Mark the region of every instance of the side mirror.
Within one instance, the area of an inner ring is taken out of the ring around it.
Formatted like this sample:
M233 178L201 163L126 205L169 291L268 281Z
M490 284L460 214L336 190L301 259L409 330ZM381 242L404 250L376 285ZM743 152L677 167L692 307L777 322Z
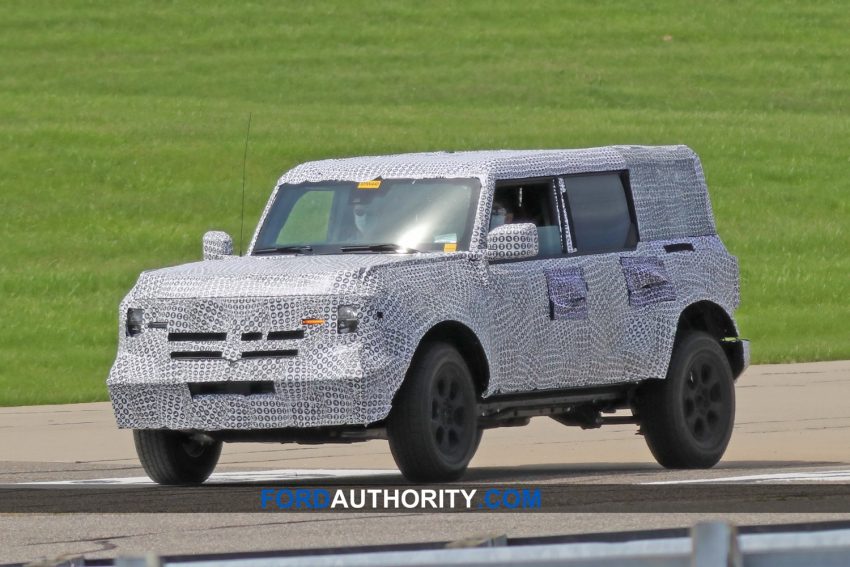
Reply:
M496 227L488 233L486 259L491 260L501 260L527 258L537 256L539 249L538 233L537 228L533 223L518 223L516 224L507 224Z
M233 242L232 238L228 233L221 231L207 231L203 237L203 260L218 260L233 255Z

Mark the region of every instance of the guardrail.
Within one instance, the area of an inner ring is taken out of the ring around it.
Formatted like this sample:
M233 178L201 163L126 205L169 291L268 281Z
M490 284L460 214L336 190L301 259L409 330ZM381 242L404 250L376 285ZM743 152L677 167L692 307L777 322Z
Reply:
M515 543L505 536L493 536L469 539L425 549L405 549L401 545L361 551L355 549L337 553L320 550L265 552L261 556L231 555L164 558L153 555L138 557L120 557L111 562L102 560L88 562L82 558L51 562L32 563L27 567L85 567L91 565L121 567L330 567L344 566L367 567L435 567L439 566L496 567L519 565L538 567L610 567L615 565L625 567L825 567L850 565L850 527L813 531L782 531L739 534L736 526L723 522L703 522L691 527L690 537L658 537L620 541L600 541L534 544Z

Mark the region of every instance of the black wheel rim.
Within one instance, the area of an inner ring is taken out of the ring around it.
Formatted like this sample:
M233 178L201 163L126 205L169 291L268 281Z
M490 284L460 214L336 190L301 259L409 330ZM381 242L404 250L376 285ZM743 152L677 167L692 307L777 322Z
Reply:
M437 449L442 455L451 459L463 458L468 448L469 436L469 429L471 418L467 406L463 384L464 376L457 367L447 366L440 371L433 384L431 399L431 428L433 440Z
M685 421L689 431L695 440L702 445L713 445L722 440L726 433L730 401L723 385L721 371L713 361L701 358L694 361L691 365L686 376L683 391L683 406Z

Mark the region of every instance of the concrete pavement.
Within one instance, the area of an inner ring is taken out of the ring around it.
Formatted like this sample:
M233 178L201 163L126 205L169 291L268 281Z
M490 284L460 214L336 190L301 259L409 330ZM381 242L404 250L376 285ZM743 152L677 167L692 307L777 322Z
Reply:
M667 471L656 465L635 426L610 426L588 431L563 426L547 418L536 418L526 427L487 431L465 481L538 483L553 482L598 483L664 482L744 477L743 482L761 482L789 472L800 473L805 482L835 482L850 474L850 361L752 367L737 383L737 425L724 461L710 471ZM22 515L0 515L0 561L21 561L67 553L99 557L150 550L165 554L452 540L496 531L516 536L545 535L685 526L701 517L691 514L481 514L391 513L383 514L260 515L256 514ZM61 406L0 408L0 483L142 476L129 432L117 430L108 403ZM360 444L311 446L250 444L225 445L219 471L257 471L273 469L395 469L386 441L372 441ZM849 517L841 514L774 515L770 514L740 514L726 517L743 524L810 521ZM386 482L401 482L400 477L389 474Z
M737 414L735 432L723 462L729 467L736 462L779 461L850 463L850 361L782 365L752 366L737 383ZM126 470L127 476L139 474L130 431L116 429L109 403L0 408L0 482L30 479L14 472L22 463L40 463L35 469L65 470L111 468ZM653 460L635 426L607 426L593 431L565 427L547 418L535 418L528 427L488 430L485 435L471 468L590 464L646 464L655 469ZM244 468L395 468L385 440L348 445L321 445L225 444L220 467L224 470Z

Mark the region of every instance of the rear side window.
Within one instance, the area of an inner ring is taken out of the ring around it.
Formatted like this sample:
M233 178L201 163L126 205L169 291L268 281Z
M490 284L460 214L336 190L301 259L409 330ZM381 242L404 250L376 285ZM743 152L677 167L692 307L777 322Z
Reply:
M579 175L564 177L566 203L574 246L579 254L611 252L636 248L638 238L631 197L627 188L627 176L623 173Z

